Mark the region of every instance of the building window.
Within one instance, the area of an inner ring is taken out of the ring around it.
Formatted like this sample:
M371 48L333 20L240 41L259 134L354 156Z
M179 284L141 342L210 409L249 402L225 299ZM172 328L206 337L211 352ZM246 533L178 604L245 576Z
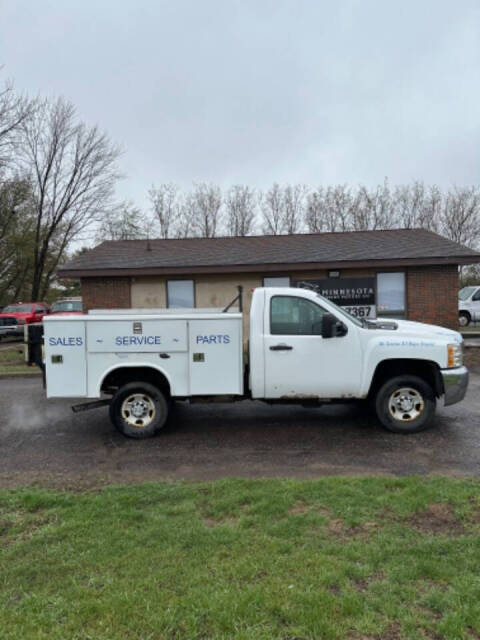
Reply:
M167 283L167 308L195 308L194 284L193 280L169 280Z
M405 301L406 297L405 286L405 273L401 272L392 272L388 273L377 273L377 315L382 316L389 316L401 318L405 316Z
M322 307L304 298L288 296L275 296L271 298L271 312L270 333L273 335L321 335L322 329L322 322L324 311Z
M282 276L278 277L263 277L263 287L290 287L290 276Z

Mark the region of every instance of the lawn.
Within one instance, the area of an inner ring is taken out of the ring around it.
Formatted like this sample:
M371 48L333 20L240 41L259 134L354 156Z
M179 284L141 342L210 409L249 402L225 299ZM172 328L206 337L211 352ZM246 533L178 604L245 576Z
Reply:
M29 367L25 362L23 343L19 343L0 349L0 375L16 375L20 374L25 375L40 375L40 370L37 366Z
M480 638L480 481L472 479L416 478L324 478L313 481L273 480L226 480L205 484L163 484L109 488L96 492L75 493L30 489L0 492L0 633L2 640L13 639L201 639L284 640L317 639Z

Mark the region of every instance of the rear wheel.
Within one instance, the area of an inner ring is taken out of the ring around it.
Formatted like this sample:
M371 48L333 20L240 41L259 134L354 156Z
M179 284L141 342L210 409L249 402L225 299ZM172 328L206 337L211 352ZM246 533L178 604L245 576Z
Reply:
M460 312L459 315L459 325L462 327L466 327L470 324L471 320L471 315L467 312Z
M150 383L142 382L131 382L119 388L113 397L110 407L110 418L115 427L125 436L137 439L151 437L164 426L168 416L168 403L162 391Z
M405 375L393 378L387 381L378 391L375 400L375 407L378 419L386 429L398 433L413 433L421 431L431 426L435 413L436 401L434 393L430 385L421 378L413 375Z

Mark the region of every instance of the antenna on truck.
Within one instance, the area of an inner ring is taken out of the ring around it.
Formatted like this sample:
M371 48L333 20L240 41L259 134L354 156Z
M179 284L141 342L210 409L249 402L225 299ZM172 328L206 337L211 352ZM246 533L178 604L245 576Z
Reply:
M241 285L237 285L238 295L223 309L222 313L226 313L238 300L239 313L243 311L243 286Z

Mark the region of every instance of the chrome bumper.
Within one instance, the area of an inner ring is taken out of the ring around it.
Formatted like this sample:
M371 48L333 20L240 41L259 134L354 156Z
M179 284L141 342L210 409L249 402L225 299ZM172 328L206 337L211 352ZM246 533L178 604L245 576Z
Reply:
M441 372L443 380L444 392L444 407L461 401L465 396L467 390L469 377L468 369L464 366L451 369L442 369Z

